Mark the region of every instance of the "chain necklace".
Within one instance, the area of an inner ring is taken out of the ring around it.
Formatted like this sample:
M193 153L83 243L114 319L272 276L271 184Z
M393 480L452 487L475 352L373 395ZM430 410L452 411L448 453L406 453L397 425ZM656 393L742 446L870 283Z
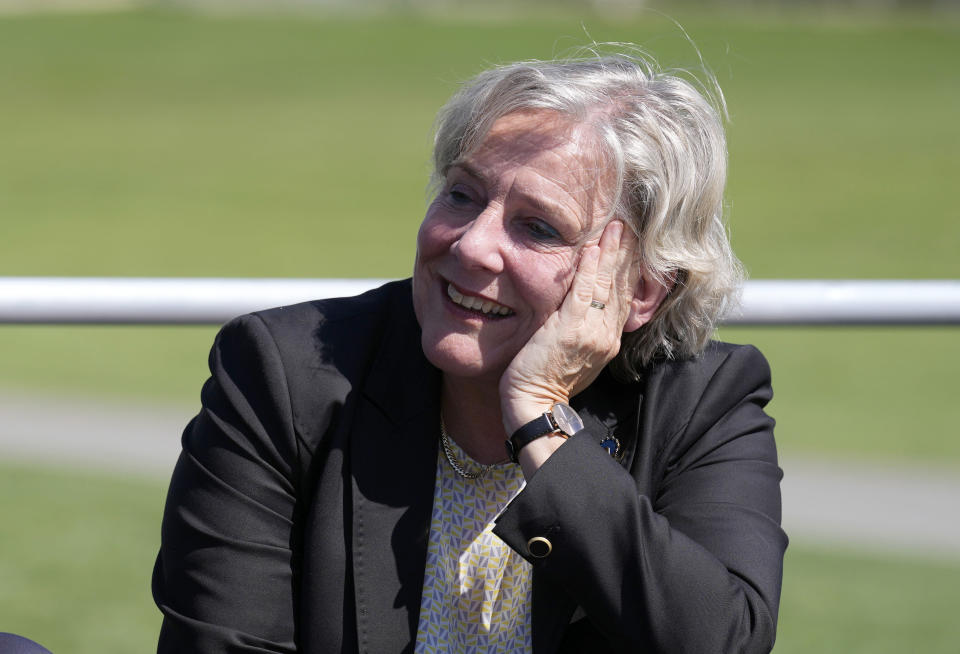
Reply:
M450 443L450 439L446 432L444 423L441 416L440 424L441 444L446 457L453 470L461 476L467 479L475 480L483 477L493 465L478 464L479 470L475 472L468 471L459 460L454 452Z

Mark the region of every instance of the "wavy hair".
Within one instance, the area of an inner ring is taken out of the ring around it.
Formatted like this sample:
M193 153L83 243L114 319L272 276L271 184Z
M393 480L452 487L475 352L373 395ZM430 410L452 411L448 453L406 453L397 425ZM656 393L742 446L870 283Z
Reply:
M720 318L736 304L744 272L730 245L724 215L723 195L726 179L726 142L721 117L726 115L723 96L712 75L704 74L706 84L687 71L663 71L645 54L598 54L593 48L588 53L561 60L519 62L486 70L464 84L439 112L435 130L432 185L438 189L452 164L478 147L496 120L515 111L549 110L593 130L606 163L616 176L609 217L620 217L638 235L641 273L671 289L649 323L623 337L620 353L611 364L619 376L636 379L642 367L654 359L688 357L703 350Z

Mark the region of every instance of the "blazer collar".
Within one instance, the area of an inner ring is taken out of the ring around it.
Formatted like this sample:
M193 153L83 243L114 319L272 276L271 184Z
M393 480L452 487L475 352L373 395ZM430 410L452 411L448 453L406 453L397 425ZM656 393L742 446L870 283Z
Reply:
M615 379L606 368L586 390L572 399L571 404L579 413L589 431L601 438L607 435L615 436L620 443L619 461L627 470L631 468L637 449L638 438L640 433L640 410L643 400L643 383L626 384Z
M439 371L426 360L420 346L420 331L412 309L410 282L390 284L380 347L362 387L350 440L352 487L352 557L358 643L361 651L396 651L396 644L415 642L429 529L439 442Z
M392 423L399 425L415 420L425 412L435 410L439 403L440 373L424 356L421 345L421 331L413 310L411 280L407 279L389 284L383 288L390 292L385 313L381 344L362 390L365 397L382 411Z

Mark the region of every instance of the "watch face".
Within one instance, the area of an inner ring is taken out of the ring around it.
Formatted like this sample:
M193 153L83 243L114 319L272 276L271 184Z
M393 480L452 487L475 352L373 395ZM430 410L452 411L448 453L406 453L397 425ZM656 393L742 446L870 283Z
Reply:
M573 435L584 427L583 422L578 414L568 405L562 403L558 403L553 406L552 413L554 419L562 432L569 436Z

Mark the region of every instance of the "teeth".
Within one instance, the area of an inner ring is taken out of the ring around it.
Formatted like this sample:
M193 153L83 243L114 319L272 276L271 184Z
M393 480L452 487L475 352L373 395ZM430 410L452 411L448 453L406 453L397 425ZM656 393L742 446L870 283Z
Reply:
M485 314L493 313L496 315L506 316L512 312L508 307L500 305L492 301L464 295L454 288L452 284L448 284L447 290L448 296L453 302L468 309L474 310L478 310Z

